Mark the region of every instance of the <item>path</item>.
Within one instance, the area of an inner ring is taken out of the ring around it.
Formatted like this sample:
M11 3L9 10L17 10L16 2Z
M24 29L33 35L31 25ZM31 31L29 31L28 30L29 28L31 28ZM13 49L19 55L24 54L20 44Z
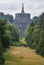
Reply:
M13 60L11 60L11 62L9 62L9 61L7 62L8 63L8 65L12 64L11 65L44 65L44 58L39 55L38 55L35 53L35 50L29 48L28 47L11 47L11 49L8 51L8 54L11 54L13 56L13 58L12 58ZM14 57L16 57L14 58ZM9 60L9 59L8 60ZM16 59L16 60L15 60ZM8 63L9 62L9 63Z

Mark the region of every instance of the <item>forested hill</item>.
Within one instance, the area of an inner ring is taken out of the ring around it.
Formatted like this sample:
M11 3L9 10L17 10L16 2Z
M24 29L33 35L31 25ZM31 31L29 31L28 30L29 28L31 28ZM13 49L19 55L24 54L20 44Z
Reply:
M0 12L0 20L2 18L6 18L7 20L8 21L13 22L14 20L13 15L8 14L6 15L2 12Z

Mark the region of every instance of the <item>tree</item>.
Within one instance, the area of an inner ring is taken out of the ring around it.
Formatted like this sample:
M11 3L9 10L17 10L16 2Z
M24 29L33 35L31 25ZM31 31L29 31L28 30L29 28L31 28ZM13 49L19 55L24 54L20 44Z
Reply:
M26 35L26 40L30 48L31 47L32 48L33 39L32 38L32 33L34 29L34 22L32 22L29 27Z
M14 20L12 15L8 14L6 15L5 16L5 17L7 20L8 21L12 23L13 23Z
M3 47L1 41L0 42L0 65L4 65L5 61L4 56Z
M40 18L40 23L39 27L40 33L40 37L39 44L38 44L36 49L37 53L42 54L40 55L44 56L44 14L43 12L41 16L40 14L39 20Z
M9 31L8 30L7 34L11 35L9 36L11 41L12 42L19 42L19 32L15 25L9 22L7 23L7 27ZM10 33L11 34L9 34L9 33Z
M7 20L5 19L0 19L0 38L3 45L3 49L7 48L7 45L9 48L9 42L10 42L9 38L6 33L6 28Z
M33 48L36 48L38 43L39 43L40 38L40 34L39 25L40 22L36 22L34 28L32 35L33 41Z
M5 60L4 57L4 52L10 47L11 41L14 42L19 42L19 33L17 29L14 24L8 22L5 18L1 18L0 21L0 65L4 65Z
M29 28L26 35L26 40L29 46L30 47L35 49L37 53L43 56L44 56L44 13L41 13L43 14L39 16L39 20L38 21L34 23L34 25L31 24L29 27Z

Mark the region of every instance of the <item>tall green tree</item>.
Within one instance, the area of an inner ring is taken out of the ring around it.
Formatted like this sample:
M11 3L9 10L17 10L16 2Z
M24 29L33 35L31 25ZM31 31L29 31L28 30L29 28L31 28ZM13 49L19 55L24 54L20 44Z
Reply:
M4 56L3 47L1 41L0 42L0 65L4 65L5 61Z
M32 48L33 38L32 37L32 33L34 29L34 22L32 22L28 29L27 33L26 34L26 41L31 48Z
M26 40L30 48L31 45L31 48L34 48L38 54L42 55L43 57L44 55L44 13L41 13L43 14L39 16L39 20L38 21L34 23L34 26L30 24L28 31L27 30ZM31 43L30 44L30 42L31 42Z
M10 42L9 38L6 33L6 29L7 21L6 19L0 19L0 38L3 45L3 49L4 49L9 47L9 42Z
M11 33L10 34L10 36L9 36L11 40L11 41L15 42L19 42L19 32L15 25L9 22L7 23L7 27L9 31L7 31L7 34Z

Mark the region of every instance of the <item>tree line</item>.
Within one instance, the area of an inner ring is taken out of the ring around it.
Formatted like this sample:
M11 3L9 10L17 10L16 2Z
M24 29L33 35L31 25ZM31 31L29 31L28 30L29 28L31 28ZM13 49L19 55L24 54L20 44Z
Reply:
M8 14L6 15L2 12L0 12L0 20L2 18L6 18L6 20L11 22L12 24L14 20L13 15Z
M36 22L32 22L29 26L25 36L25 39L29 47L35 49L36 53L40 54L40 55L44 56L44 13L42 13L39 17L39 18Z
M13 23L9 22L4 18L0 18L0 65L4 65L5 61L4 54L5 53L7 49L9 49L11 45L15 42L19 42L19 31L18 30Z

